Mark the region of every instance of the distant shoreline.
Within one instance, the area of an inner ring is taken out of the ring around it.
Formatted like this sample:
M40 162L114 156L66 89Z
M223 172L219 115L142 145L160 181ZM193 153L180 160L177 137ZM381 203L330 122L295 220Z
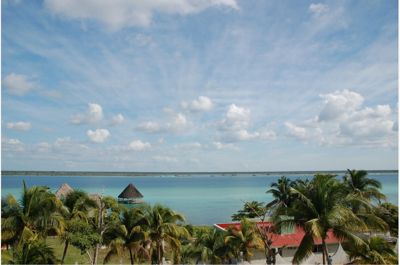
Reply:
M2 176L149 176L172 175L215 175L258 175L302 175L300 174L308 175L312 175L318 173L343 174L347 172L343 170L311 171L253 171L231 172L107 172L85 171L8 171L4 171L0 171ZM398 173L398 170L367 170L368 173Z

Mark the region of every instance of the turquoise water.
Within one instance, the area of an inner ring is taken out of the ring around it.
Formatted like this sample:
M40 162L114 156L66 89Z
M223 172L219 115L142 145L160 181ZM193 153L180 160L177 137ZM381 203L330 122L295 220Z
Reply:
M187 221L193 224L210 224L230 221L231 215L241 209L244 202L254 200L268 202L272 200L271 195L265 193L272 183L278 179L281 175L255 175L249 174L227 175L217 175L162 176L145 176L141 177L111 176L2 176L2 197L10 193L19 198L22 187L22 181L25 180L28 186L35 185L45 185L55 192L62 183L67 183L73 188L78 188L91 193L99 193L116 197L130 183L134 184L144 196L144 200L149 204L160 203L166 205L186 216ZM390 202L398 204L398 175L394 173L387 173L383 174L370 174L369 176L378 180L382 183L382 190ZM309 175L287 175L291 179L312 177Z

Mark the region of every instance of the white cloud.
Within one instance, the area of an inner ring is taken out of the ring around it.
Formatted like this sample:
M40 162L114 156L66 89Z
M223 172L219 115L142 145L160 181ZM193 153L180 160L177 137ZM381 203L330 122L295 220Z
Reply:
M13 152L20 152L24 150L24 145L21 141L17 139L9 138L2 137L2 151Z
M198 99L196 99L190 102L191 103L183 102L181 104L184 109L188 109L191 111L195 112L206 111L210 111L213 107L213 103L210 98L209 98L205 96L199 96Z
M328 5L320 3L313 3L309 5L309 10L313 15L317 15L318 16L328 12L329 10L329 9Z
M89 103L87 112L84 114L78 114L71 118L71 123L76 124L80 124L95 123L101 121L103 118L103 113L102 108L99 104L93 103Z
M336 91L333 93L322 95L321 96L324 100L325 105L317 118L321 121L326 121L333 120L341 118L345 115L361 107L363 103L364 99L361 95L355 92L344 89L346 90Z
M45 0L44 4L52 13L72 19L88 19L98 21L105 25L111 30L117 30L124 27L143 26L147 26L151 24L154 13L160 14L183 15L195 14L202 11L210 7L219 6L223 6L235 9L239 9L235 0L168 0L170 1L160 0L132 1L128 0L116 0L112 1L104 0L71 0L67 1L61 0Z
M87 135L92 142L97 143L101 143L105 142L108 137L110 136L110 132L106 129L96 129L95 131L89 130L87 131Z
M397 132L393 130L396 118L389 105L378 105L375 107L367 107L363 106L364 98L359 94L355 92L347 90L342 90L321 96L324 100L323 108L317 118L295 124L287 121L285 125L289 135L299 139L305 142L314 142L325 145L353 145L369 147L392 147L396 145L397 140L396 138Z
M112 125L116 125L120 124L124 122L124 116L122 114L118 114L112 117L112 122L111 120Z
M22 131L28 131L31 127L31 123L29 122L25 122L22 121L18 122L11 122L7 123L6 127L9 129L17 130Z
M225 149L238 150L238 149L234 144L230 143L229 143L213 142L213 145L218 149Z
M164 156L153 156L152 159L156 161L163 162L174 163L178 162L178 159L176 157Z
M156 122L151 121L147 121L147 122L140 123L137 127L138 130L150 133L157 133L161 131L162 129L160 125Z
M307 135L307 131L306 128L301 127L294 124L290 122L285 122L284 124L287 130L289 135L293 136L300 139L305 139Z
M133 140L129 145L129 149L132 150L137 151L141 151L146 150L151 148L151 144L147 142L143 142L140 140Z
M29 80L27 76L19 74L11 73L4 78L3 81L4 86L8 89L9 93L20 96L24 95L32 89L34 85L33 82Z

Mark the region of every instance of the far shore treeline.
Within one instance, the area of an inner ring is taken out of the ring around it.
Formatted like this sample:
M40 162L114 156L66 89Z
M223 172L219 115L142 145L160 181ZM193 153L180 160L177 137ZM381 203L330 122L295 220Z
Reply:
M264 190L273 196L272 201L246 202L241 210L232 214L232 219L240 222L240 226L230 226L224 231L208 226L194 226L185 222L185 217L166 206L158 204L153 205L143 204L129 207L119 204L116 198L99 195L90 195L80 190L74 190L58 197L45 186L28 186L23 181L21 201L11 195L4 194L1 203L2 227L1 225L2 263L13 264L66 264L83 263L98 264L102 263L153 264L227 264L251 262L256 251L262 251L266 264L275 264L277 254L272 246L274 238L271 233L295 226L301 228L304 234L299 247L295 251L291 263L300 264L313 254L315 247L319 248L321 253L321 263L325 265L331 262L326 241L330 232L340 240L351 264L398 264L398 255L395 249L398 234L398 206L387 202L379 181L368 177L368 172L360 170L347 170L341 177L328 173L317 173L310 179L290 179L284 175ZM257 221L271 221L271 231L267 232L257 225ZM313 239L321 239L318 247Z
M217 175L230 175L234 174L238 175L242 174L269 175L313 175L318 173L325 174L336 174L338 175L347 173L346 171L340 170L311 171L241 171L235 172L231 171L221 172L217 171L197 172L129 172L107 171L25 171L7 170L3 170L0 174L7 176L14 176L12 175L21 176L88 176L141 176L174 175L208 175L212 174ZM398 170L367 170L368 173L398 173Z

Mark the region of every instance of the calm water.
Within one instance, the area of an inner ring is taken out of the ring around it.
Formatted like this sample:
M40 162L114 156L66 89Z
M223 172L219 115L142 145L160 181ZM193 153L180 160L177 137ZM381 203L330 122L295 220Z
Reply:
M3 176L1 180L2 184L2 196L12 193L19 198L22 187L22 181L25 180L28 186L35 185L45 185L49 187L55 192L62 183L67 183L73 188L78 188L91 193L100 193L117 197L127 184L132 183L137 187L144 196L144 200L149 204L160 203L166 205L186 216L188 222L195 224L209 224L230 221L230 216L243 207L243 202L254 200L268 202L272 199L271 195L265 193L272 182L276 182L280 175L256 175L242 174L240 175L201 175L179 176L164 176L122 177L114 176L110 177L102 176L31 176ZM387 173L383 174L370 174L370 177L377 179L382 183L382 190L390 202L398 204L398 176L394 173ZM291 179L311 177L302 175L287 175Z

